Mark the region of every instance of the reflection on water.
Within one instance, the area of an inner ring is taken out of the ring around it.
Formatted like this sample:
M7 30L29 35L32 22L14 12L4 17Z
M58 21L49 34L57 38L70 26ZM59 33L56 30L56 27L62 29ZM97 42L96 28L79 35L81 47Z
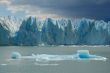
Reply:
M99 46L101 47L94 46L96 47L88 46L72 46L68 47L70 46L64 47L65 46L54 47L56 46L52 47L21 47L11 46L9 47L0 47L0 73L110 73L110 59L109 61L110 57L110 47L108 46ZM93 61L89 60L83 61L73 60L75 61L71 60L57 61L45 63L46 62L36 62L36 60L35 59L29 60L31 59L27 60L11 61L7 60L9 59L12 52L17 51L21 53L23 55L31 55L32 53L39 54L48 54L55 55L53 54L63 55L67 54L68 55L75 54L77 50L89 50L91 54L93 54L103 56L108 58L107 61L103 62L105 61Z
M35 63L35 65L42 66L58 66L60 64L55 64L43 63Z

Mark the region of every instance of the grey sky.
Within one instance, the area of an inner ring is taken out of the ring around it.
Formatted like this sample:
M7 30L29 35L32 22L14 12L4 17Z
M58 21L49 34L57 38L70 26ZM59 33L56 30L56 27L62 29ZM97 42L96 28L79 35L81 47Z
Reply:
M1 4L7 7L5 8L13 13L20 12L20 11L25 13L26 15L41 16L55 16L70 17L84 17L98 19L105 19L110 18L110 0L1 0L0 3Z

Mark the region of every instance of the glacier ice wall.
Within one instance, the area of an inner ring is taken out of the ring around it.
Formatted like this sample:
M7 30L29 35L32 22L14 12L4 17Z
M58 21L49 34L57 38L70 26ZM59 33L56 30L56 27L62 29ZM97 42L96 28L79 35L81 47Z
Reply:
M9 16L7 17L0 17L0 45L110 45L110 22L104 22L103 20L97 21L99 20L88 19L84 18L80 19L76 19L60 18L56 19L52 18L40 19L41 18L30 17L23 19L18 18Z

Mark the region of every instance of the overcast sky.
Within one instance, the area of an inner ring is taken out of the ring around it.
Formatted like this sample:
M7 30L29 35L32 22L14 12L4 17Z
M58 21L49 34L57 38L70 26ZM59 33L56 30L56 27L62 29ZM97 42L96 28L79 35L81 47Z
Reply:
M84 17L88 18L99 19L106 19L110 18L110 0L0 0L0 16L8 16L8 15L20 17L32 16L41 17L65 17L80 18Z

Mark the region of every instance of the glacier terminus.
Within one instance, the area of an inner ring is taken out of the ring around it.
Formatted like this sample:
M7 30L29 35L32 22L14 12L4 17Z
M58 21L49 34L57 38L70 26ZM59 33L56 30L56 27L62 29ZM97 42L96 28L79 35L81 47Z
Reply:
M64 18L48 18L44 19L33 17L21 18L17 18L12 16L2 17L1 15L0 20L0 45L33 45L37 46L35 45L110 45L110 22L105 22L102 20L97 20L84 18L80 19Z

